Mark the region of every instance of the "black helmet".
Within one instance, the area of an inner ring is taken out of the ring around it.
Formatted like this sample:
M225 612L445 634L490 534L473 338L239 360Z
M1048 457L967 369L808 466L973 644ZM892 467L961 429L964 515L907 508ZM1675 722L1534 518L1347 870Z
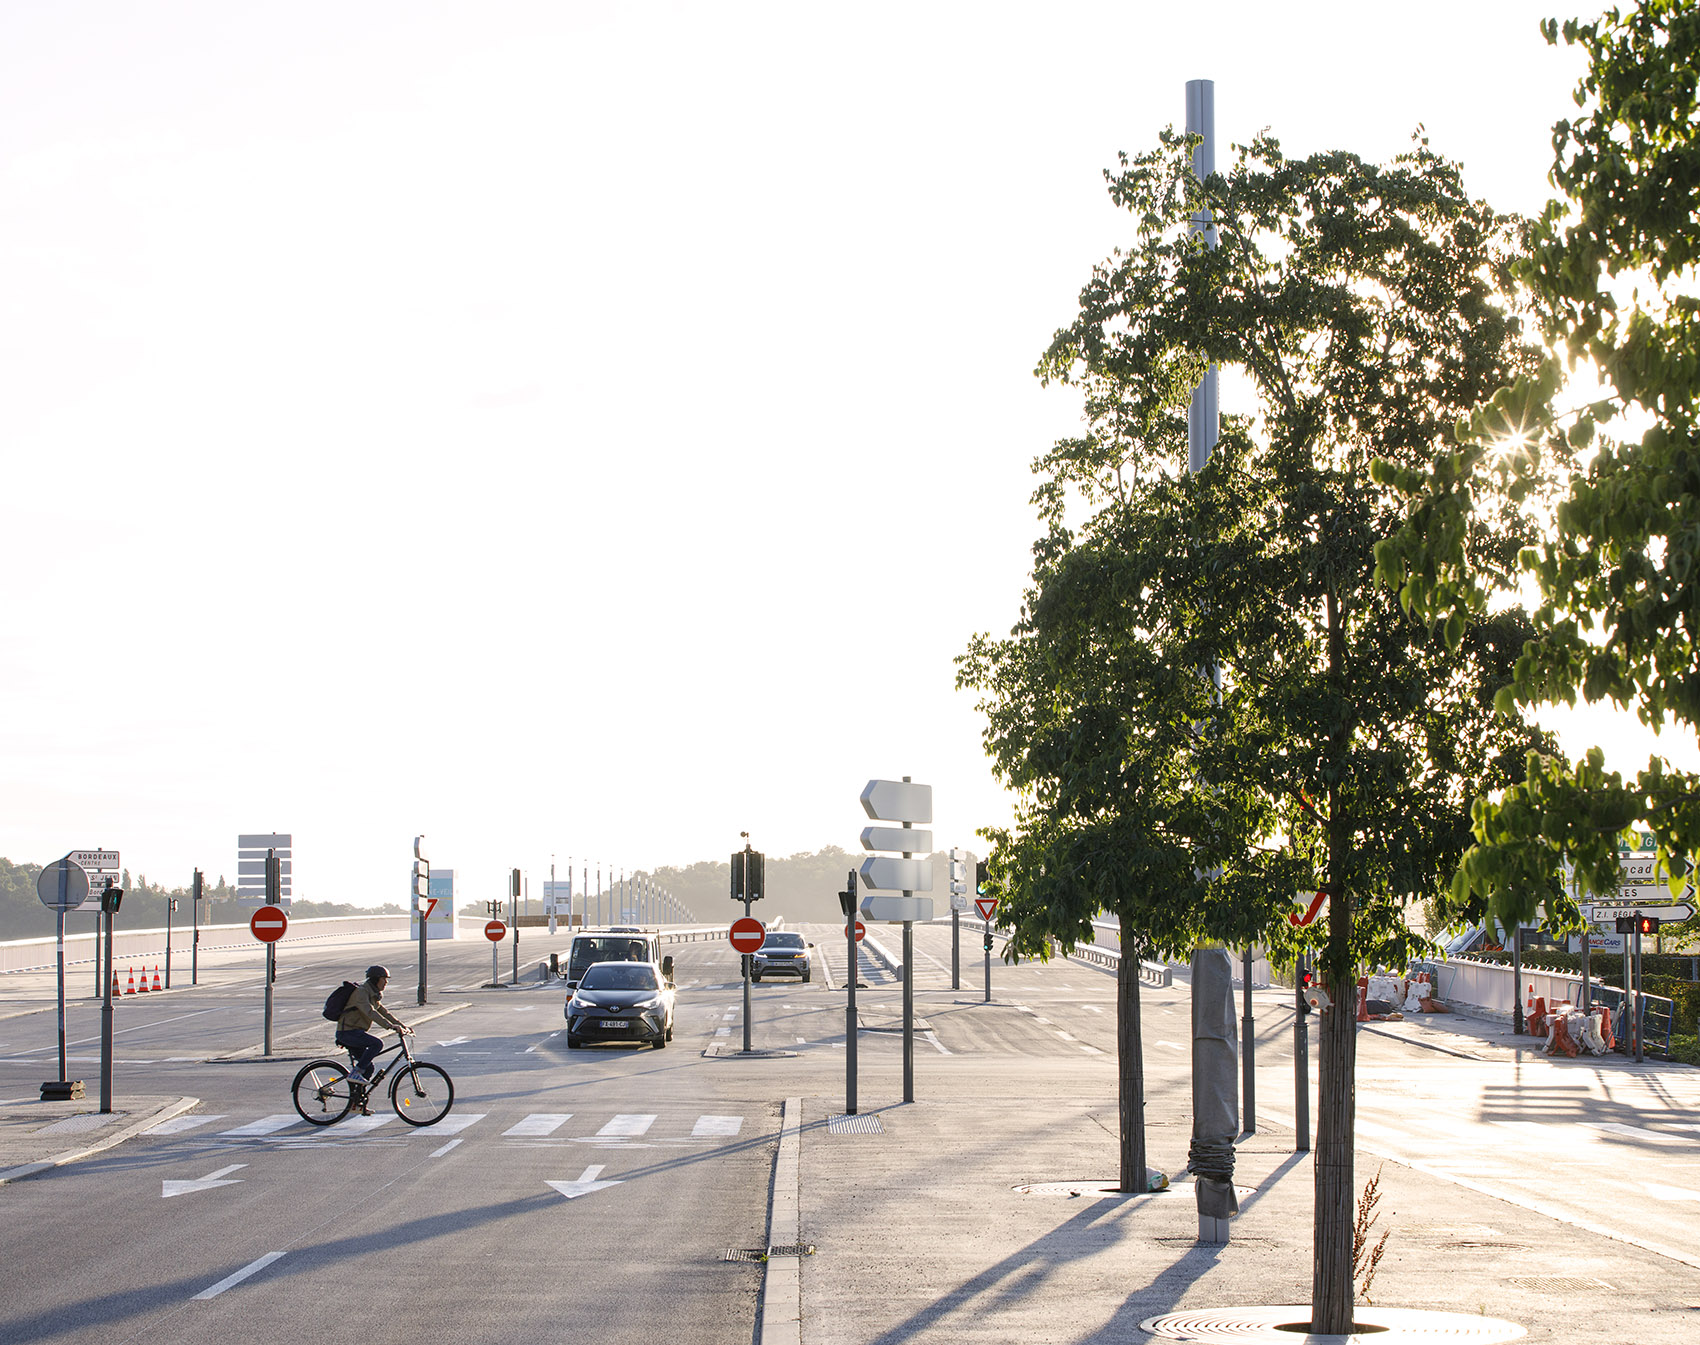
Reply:
M374 982L379 979L388 979L390 975L388 968L382 965L372 965L367 968L366 973L367 982Z

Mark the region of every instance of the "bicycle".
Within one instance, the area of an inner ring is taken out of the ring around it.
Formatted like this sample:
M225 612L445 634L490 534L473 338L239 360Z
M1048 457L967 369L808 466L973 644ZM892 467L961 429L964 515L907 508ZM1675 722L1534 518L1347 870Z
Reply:
M439 1066L413 1057L405 1035L399 1036L396 1044L375 1056L373 1062L398 1049L402 1056L377 1071L370 1080L363 1081L352 1070L352 1051L348 1063L324 1058L311 1061L297 1073L292 1088L294 1107L303 1119L314 1126L328 1126L341 1120L358 1101L373 1095L393 1068L396 1072L389 1090L390 1103L403 1122L420 1127L432 1125L447 1115L453 1103L454 1087L449 1075Z

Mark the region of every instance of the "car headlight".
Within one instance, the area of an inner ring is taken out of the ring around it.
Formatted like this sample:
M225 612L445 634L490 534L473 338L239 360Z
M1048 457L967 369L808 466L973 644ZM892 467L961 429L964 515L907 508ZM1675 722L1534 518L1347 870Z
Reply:
M648 999L635 1003L633 1007L640 1010L654 1009L661 1006L664 1002L662 996L657 995Z

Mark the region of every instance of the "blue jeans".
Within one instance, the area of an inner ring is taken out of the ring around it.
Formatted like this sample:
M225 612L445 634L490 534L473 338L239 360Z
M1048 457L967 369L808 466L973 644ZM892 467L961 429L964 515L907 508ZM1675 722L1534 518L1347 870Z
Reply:
M361 1030L339 1030L335 1034L335 1044L349 1049L354 1056L356 1071L364 1080L372 1077L372 1061L382 1049L382 1041L377 1035Z

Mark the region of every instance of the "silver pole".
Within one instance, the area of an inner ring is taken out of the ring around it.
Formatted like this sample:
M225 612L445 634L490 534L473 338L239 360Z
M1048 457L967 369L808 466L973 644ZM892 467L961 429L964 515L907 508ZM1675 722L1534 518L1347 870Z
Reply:
M1210 364L1200 384L1193 390L1188 417L1189 472L1196 474L1206 465L1219 437L1218 371L1216 364ZM1193 80L1186 83L1186 133L1203 137L1193 150L1193 173L1201 183L1215 171L1214 88L1211 80ZM1219 241L1212 213L1202 209L1193 216L1190 232L1204 234L1207 247L1214 249Z

